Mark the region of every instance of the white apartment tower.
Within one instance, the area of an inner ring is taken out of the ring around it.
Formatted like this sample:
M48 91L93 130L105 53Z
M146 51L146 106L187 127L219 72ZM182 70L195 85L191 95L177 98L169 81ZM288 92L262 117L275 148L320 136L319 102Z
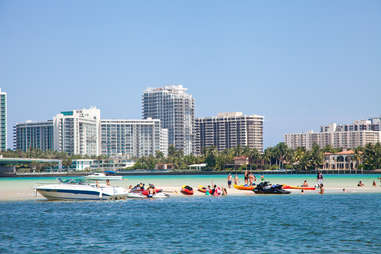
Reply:
M304 133L285 134L285 142L289 148L294 149L300 147L304 147L308 150L312 149L313 144L317 144L322 148L329 145L335 148L352 149L360 146L363 147L369 143L374 144L381 141L380 120L376 118L369 120L357 120L350 124L337 125L336 122L327 126L320 126L320 132L315 132L311 131Z
M1 92L1 87L0 90L0 151L6 151L7 149L7 116L7 93L2 91Z
M256 148L261 154L263 151L263 123L264 117L257 115L245 115L241 112L234 112L230 113L220 113L215 117L197 118L195 122L195 154L201 154L205 148L212 147L216 147L219 151L238 146L243 147Z
M135 120L119 119L112 119L108 120L104 119L101 122L101 153L109 156L118 155L126 156L130 158L147 156L151 155L155 155L156 151L161 151L166 156L168 152L168 141L167 130L161 128L160 120L158 119Z
M145 90L142 98L143 106L143 118L160 119L162 127L168 129L168 145L174 145L175 148L183 151L185 155L191 154L193 149L194 127L194 99L191 95L186 93L187 89L181 85L167 86L160 88L149 88Z
M66 152L73 155L100 155L100 110L95 107L91 107L93 108L78 110L66 111L56 115L53 120L54 128L54 150L59 151Z

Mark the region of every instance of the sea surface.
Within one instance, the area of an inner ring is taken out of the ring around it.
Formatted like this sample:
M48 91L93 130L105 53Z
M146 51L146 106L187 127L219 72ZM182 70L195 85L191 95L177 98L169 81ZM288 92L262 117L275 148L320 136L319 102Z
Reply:
M232 196L218 198L208 197L181 197L162 200L137 200L82 202L16 201L0 201L0 253L239 253L381 253L381 194L329 194L327 195L277 195Z

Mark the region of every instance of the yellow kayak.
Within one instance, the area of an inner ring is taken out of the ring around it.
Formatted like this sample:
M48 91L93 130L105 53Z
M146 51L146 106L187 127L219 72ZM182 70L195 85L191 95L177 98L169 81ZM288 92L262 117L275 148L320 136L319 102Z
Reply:
M243 185L235 185L234 183L233 187L236 189L241 190L252 190L256 187L255 186Z

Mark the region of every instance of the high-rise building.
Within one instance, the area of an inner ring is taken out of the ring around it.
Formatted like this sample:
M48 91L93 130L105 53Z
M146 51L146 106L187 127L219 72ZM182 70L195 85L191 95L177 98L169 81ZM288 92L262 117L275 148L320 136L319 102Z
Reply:
M143 118L145 119L149 118L161 120L162 128L168 129L168 141L169 145L174 145L175 148L183 151L185 155L191 154L193 149L194 127L194 99L191 95L186 93L187 89L180 85L176 86L166 86L162 88L149 88L145 90L142 98L143 104Z
M110 155L123 155L131 158L144 156L155 155L156 151L161 151L166 156L168 152L168 141L167 130L161 128L160 120L158 119L135 120L117 119L110 120L101 120L101 150L102 154Z
M1 87L0 90L0 151L6 151L7 149L7 116L7 93L2 91L1 92Z
M377 131L381 131L381 117L375 117L377 118L372 118L368 120L371 122L372 128L371 126L372 130Z
M311 131L304 133L285 134L285 142L289 148L294 149L300 147L304 147L308 150L312 149L313 143L323 147L330 145L334 148L340 148L349 149L364 146L369 143L374 144L381 141L381 131L379 131L379 123L376 118L369 120L359 120L349 124L338 125L335 123L325 126L320 126L320 132L315 132Z
M54 143L53 124L53 120L41 122L33 122L29 121L22 123L17 124L14 128L14 150L20 150L25 152L33 149L39 149L43 151L54 150Z
M215 117L197 118L195 121L195 154L201 154L205 148L211 147L215 147L220 151L230 148L239 146L242 147L256 148L261 154L263 151L263 116L255 115L245 115L241 112L235 112L231 113L220 113Z
M100 110L94 107L87 109L66 111L56 115L53 120L54 128L54 148L56 151L67 152L68 154L79 155L100 155Z

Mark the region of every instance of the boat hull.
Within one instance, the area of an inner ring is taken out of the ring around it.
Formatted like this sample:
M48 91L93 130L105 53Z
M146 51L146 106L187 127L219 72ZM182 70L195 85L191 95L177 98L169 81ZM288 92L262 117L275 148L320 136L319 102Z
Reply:
M103 194L102 193L102 197L99 192L75 192L58 190L52 190L41 189L37 190L37 192L49 200L106 200L111 198L111 196Z
M123 199L127 197L127 190L121 187L114 187L110 186L104 187L97 187L89 185L62 184L61 184L55 185L49 185L37 187L36 190L37 192L49 200L100 200L119 199Z

